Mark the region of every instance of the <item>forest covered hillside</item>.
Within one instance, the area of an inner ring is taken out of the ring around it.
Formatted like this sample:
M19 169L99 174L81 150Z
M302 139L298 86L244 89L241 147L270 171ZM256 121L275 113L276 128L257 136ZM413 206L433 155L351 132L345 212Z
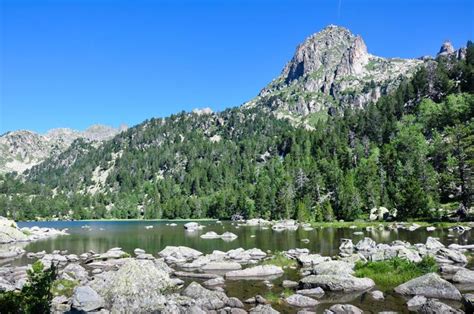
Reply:
M366 219L373 207L385 206L400 219L414 218L439 219L454 215L464 217L469 214L473 199L474 131L474 45L469 41L467 47L458 51L443 48L437 57L420 60L388 60L369 55L362 40L345 29L331 26L304 42L281 74L252 101L242 106L216 113L206 110L179 113L166 118L154 118L130 128L98 146L78 138L60 154L52 156L19 176L13 173L0 178L0 214L17 220L41 217L72 218L228 218L237 213L247 218L260 217L275 219L288 218L319 221Z

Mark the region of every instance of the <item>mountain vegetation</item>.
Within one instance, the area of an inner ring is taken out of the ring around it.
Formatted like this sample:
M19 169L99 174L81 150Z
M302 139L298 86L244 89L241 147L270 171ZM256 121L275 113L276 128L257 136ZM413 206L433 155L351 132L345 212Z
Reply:
M270 104L261 97L246 105L216 113L206 111L184 112L165 118L150 119L117 135L99 146L78 139L59 155L53 156L19 176L9 173L0 178L0 215L19 220L47 217L82 219L113 218L198 218L209 217L227 219L236 214L249 218L260 217L271 219L293 218L304 221L321 221L367 219L372 208L383 206L397 212L398 218L442 219L454 213L464 218L473 203L474 129L474 45L469 41L463 57L456 53L440 54L437 58L413 63L415 67L411 74L396 76L397 84L381 92L376 83L361 88L377 88L377 97L363 98L367 101L356 106L343 105L332 111L327 102L317 111L310 110L296 123L291 117L298 111L290 110L285 118L281 116L284 106L275 111L275 98ZM344 104L329 92L324 98L332 97L331 104ZM301 83L288 82L282 90Z

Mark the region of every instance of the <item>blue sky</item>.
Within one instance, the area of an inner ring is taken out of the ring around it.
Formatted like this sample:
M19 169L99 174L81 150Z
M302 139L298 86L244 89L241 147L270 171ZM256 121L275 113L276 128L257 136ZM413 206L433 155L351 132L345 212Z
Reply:
M347 0L317 1L278 0L218 1L166 1L74 0L50 1L0 0L0 133L10 130L27 129L42 132L54 127L67 127L83 129L92 124L101 123L116 126L122 123L134 125L148 118L165 116L184 110L188 111L198 107L210 107L215 110L239 105L255 96L270 80L278 75L286 62L291 58L296 46L308 36L330 24L342 25L363 37L371 53L387 57L416 57L435 54L444 40L450 39L456 48L473 39L473 24L474 16L472 0L420 1L415 0L397 1L351 1Z

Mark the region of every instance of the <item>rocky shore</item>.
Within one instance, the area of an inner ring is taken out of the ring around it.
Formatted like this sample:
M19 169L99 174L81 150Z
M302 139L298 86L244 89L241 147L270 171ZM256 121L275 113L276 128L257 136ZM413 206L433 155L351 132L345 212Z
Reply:
M454 313L471 312L474 300L474 294L464 293L460 291L474 291L474 271L467 268L468 259L465 253L474 250L474 245L444 245L436 238L428 237L425 242L412 244L407 242L376 243L373 239L366 237L354 244L351 239L342 239L337 256L325 256L312 252L306 248L294 248L278 254L291 261L288 265L274 263L277 253L254 248L250 249L239 248L226 251L215 250L207 254L186 246L168 246L158 252L150 252L137 248L132 252L127 252L117 247L101 253L91 251L80 254L70 254L66 251L30 252L25 255L32 261L39 260L48 268L54 263L59 269L59 277L55 286L51 312L60 313L70 311L113 313L121 312L132 313L158 311L164 313L277 313L277 309L282 306L296 313L311 313L323 305L327 314L338 313L363 313L363 310L351 303L358 298L368 298L374 302L383 302L387 296L385 291L380 291L372 279L355 277L355 264L359 262L391 260L396 257L418 263L426 256L432 256L440 267L440 273L430 273L407 281L395 288L392 292L405 300L404 311L414 311L422 313ZM278 300L268 300L264 290L250 298L240 299L233 296L226 288L236 281L247 281L251 284L259 283L270 289L277 284L285 293L277 296ZM6 265L0 268L0 291L20 290L27 280L27 269L31 266L18 266ZM262 220L252 220L242 224L272 228L278 233L283 228L290 230L311 227L293 222L270 223ZM289 270L297 274L294 280L286 279L285 275ZM63 231L41 231L45 234L58 234ZM14 225L8 225L13 229L22 232ZM209 239L214 234L208 232ZM215 238L223 237L216 234Z

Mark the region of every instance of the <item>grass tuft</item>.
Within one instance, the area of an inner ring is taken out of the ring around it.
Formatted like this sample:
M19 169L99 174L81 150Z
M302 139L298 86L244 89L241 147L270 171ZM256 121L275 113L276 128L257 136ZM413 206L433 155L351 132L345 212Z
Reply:
M355 274L358 277L367 277L373 279L379 288L386 291L390 290L399 285L414 278L418 277L431 272L437 272L439 269L437 264L434 258L430 256L426 256L420 263L411 262L405 259L395 258L389 260L363 263L363 262L356 263Z
M296 267L297 265L297 261L293 259L289 258L282 252L276 252L275 255L270 258L263 261L261 265L273 265L281 267L292 267L292 266Z

